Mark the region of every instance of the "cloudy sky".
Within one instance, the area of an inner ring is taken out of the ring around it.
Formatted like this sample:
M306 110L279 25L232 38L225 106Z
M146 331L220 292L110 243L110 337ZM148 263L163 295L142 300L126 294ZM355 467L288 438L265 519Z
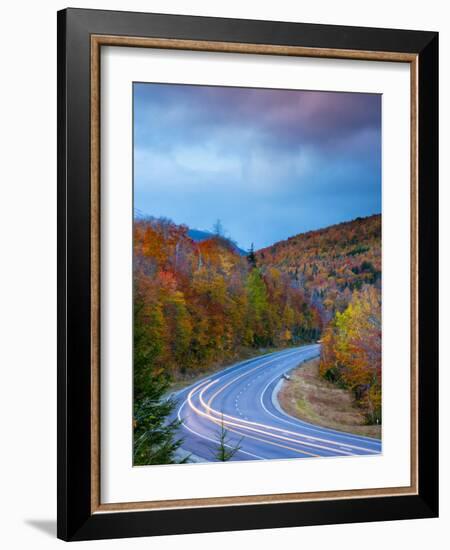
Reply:
M381 95L367 94L135 83L134 88L134 191L135 209L152 216L163 216L197 229L211 229L216 220L220 219L229 236L246 250L253 243L257 249L298 233L381 211Z

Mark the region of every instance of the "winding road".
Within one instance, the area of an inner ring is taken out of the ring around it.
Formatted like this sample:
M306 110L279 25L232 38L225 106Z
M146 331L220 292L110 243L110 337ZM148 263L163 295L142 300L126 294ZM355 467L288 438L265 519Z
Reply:
M198 461L215 461L222 422L226 430L226 445L231 448L239 446L239 450L231 460L258 460L362 455L373 455L381 452L381 441L325 428L296 419L283 411L278 403L276 396L284 375L304 361L317 357L320 352L320 345L314 344L269 354L238 363L199 381L175 394L177 405L173 415L181 421L178 436L183 439L182 450L191 454Z

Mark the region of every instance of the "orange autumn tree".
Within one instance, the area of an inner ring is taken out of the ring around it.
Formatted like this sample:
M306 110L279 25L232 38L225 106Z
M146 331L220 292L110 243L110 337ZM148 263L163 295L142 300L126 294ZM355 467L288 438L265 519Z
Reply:
M254 265L239 253L231 241L218 234L197 243L188 236L188 227L176 225L168 219L147 219L134 221L134 280L135 292L148 311L158 318L158 352L152 355L153 364L164 369L171 377L190 375L214 364L219 364L239 357L243 350L251 348L282 346L297 344L319 337L323 322L317 310L310 305L304 292L295 286L290 276L277 269Z
M368 423L381 422L381 292L373 286L365 286L359 291L355 291L349 305L342 313L336 312L335 316L323 334L320 368L320 373L328 379L352 390L358 402L365 410Z

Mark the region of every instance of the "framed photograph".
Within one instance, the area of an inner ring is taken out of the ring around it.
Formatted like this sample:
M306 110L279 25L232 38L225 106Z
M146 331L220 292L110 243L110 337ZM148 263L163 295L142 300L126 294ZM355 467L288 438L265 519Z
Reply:
M74 9L58 12L58 263L59 267L58 374L58 537L76 540L434 517L438 514L437 208L438 194L438 35L429 32Z

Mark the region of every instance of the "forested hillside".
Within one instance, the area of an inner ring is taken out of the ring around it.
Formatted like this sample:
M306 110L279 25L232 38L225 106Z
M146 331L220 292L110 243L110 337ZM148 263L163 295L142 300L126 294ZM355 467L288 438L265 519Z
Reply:
M292 283L291 276L272 266L261 268L252 256L248 258L238 253L234 244L219 235L197 242L189 237L188 228L164 219L135 220L134 231L134 254L135 314L145 326L152 343L149 361L153 368L161 368L173 376L201 370L217 362L223 362L238 356L242 348L276 347L309 341L318 337L322 329L322 322L317 308L309 303L303 291Z
M380 288L381 280L381 214L363 218L359 218L322 229L297 235L256 252L257 261L261 266L274 267L280 271L288 274L298 287L308 294L312 303L320 310L325 322L329 321L336 311L342 311L349 304L353 290L359 290L365 285L374 285Z

